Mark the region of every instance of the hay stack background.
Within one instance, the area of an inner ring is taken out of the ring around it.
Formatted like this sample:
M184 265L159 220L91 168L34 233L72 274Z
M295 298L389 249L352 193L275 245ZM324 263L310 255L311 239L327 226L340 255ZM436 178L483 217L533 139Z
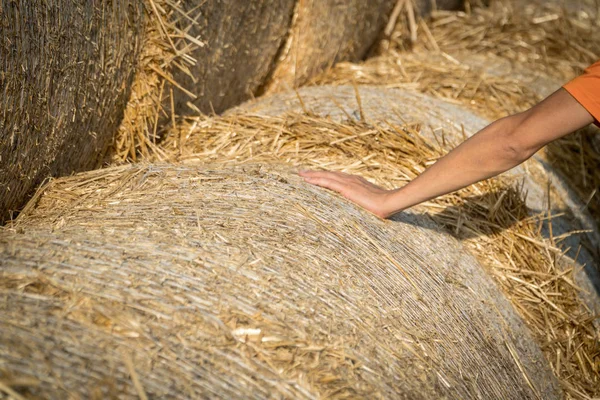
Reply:
M2 302L0 350L3 382L26 382L22 392L60 397L68 390L85 397L145 393L152 397L242 396L312 398L316 397L417 398L560 398L557 383L526 328L477 262L429 221L407 215L400 221L381 221L331 193L303 183L298 176L277 168L256 166L225 168L143 165L106 169L55 181L45 188L10 230L5 230L0 238Z
M238 2L187 0L179 4L164 0L145 0L146 12L145 38L140 65L122 126L115 141L113 158L120 161L137 159L138 154L144 156L157 149L156 144L165 125L175 125L179 115L219 112L250 98L265 78L278 50L288 31L295 0Z
M139 57L142 20L141 2L135 0L95 3L87 1L1 1L0 6L0 222L10 217L11 211L18 210L24 203L28 194L48 176L64 175L98 166L120 123L129 94L135 66Z
M202 112L208 114L214 112L219 113L252 97L263 83L279 49L288 34L295 4L295 0L268 0L241 2L218 0L209 1L187 0L183 6L189 17L179 19L178 25L189 34L202 40L205 44L193 53L193 57L199 61L190 70L191 76L178 72L174 77L180 84L194 93L199 98L191 102ZM175 112L183 116L194 111L185 106L190 98L179 91L175 98ZM369 6L378 16L381 11L374 4ZM197 23L191 24L189 18Z
M382 32L386 21L393 22L404 8L409 7L420 13L430 13L432 2L424 0L413 6L413 2L388 0L369 1L353 0L348 2L291 0L240 2L186 0L181 5L165 0L146 0L147 25L140 66L125 117L114 146L113 161L137 160L139 154L143 158L161 149L155 145L163 138L163 132L176 124L179 116L220 113L258 94L305 83L309 78L342 60L358 60L364 57ZM449 0L438 3L439 8L457 8L459 1Z
M363 58L379 36L381 35L394 7L408 6L419 14L428 14L431 10L431 2L427 0L418 0L414 6L412 1L382 0L373 1L357 0L342 2L331 0L323 1L307 0L298 0L293 23L286 43L276 63L275 68L265 88L266 92L286 90L305 84L309 79L340 61L357 61ZM438 3L441 8L456 9L461 5L460 1L449 0Z

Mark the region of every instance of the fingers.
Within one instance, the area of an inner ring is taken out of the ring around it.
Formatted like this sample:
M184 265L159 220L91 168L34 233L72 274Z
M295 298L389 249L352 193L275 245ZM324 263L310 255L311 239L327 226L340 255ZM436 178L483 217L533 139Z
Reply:
M342 182L336 179L335 179L334 175L330 174L323 175L304 177L304 180L308 183L323 187L340 193L343 195L347 186Z
M309 182L309 180L314 179L320 179L336 181L344 185L351 185L362 180L360 177L345 173L341 172L333 171L300 171L299 175L303 177L305 181Z

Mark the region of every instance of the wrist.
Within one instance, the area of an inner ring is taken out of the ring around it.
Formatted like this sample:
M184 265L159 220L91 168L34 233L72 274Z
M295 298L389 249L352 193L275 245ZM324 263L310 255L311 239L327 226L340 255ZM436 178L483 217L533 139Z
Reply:
M415 184L414 181L400 188L389 191L385 199L383 207L383 211L386 215L386 218L413 206L418 204L426 199L420 197L416 191L415 193Z

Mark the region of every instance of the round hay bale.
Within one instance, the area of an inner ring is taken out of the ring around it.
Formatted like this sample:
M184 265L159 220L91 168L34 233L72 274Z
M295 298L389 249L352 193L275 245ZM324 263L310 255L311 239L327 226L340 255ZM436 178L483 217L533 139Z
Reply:
M459 102L468 108L489 118L496 119L527 109L558 89L563 82L538 71L532 70L520 63L489 54L478 54L465 51L450 56L436 52L420 51L401 53L390 51L385 54L370 58L358 64L346 62L337 64L336 66L311 80L311 85L347 85L352 84L373 85L391 88L411 88L423 93L455 103Z
M287 41L280 54L274 69L264 88L267 93L293 88L304 84L312 77L329 68L339 61L357 61L364 57L381 33L397 0L378 0L374 1L356 0L341 2L334 0L321 1L309 0L298 0L293 21ZM423 15L431 11L432 1L420 0L416 2L416 13ZM438 3L440 8L456 9L461 5L462 1L448 0Z
M417 133L431 142L443 143L449 149L491 122L457 105L416 92L372 86L353 87L341 85L305 87L293 92L278 93L248 102L230 111L228 115L232 117L236 115L281 116L291 112L325 116L337 121L352 119L369 121L375 124L408 125L421 126ZM559 237L567 250L567 254L581 266L576 272L577 284L584 288L580 293L590 310L600 311L600 264L596 254L600 244L600 235L593 219L585 209L584 203L570 188L565 178L558 173L541 156L537 155L527 162L507 173L524 178L524 189L527 193L527 205L535 213L551 212L552 226L545 225L544 234L553 241L552 236ZM328 160L323 160L323 165L326 169ZM580 233L573 236L572 232Z
M26 199L41 181L50 176L66 175L98 166L120 123L127 100L140 48L139 41L142 22L142 6L139 0L111 1L113 2L55 0L51 1L31 0L12 1L2 0L0 4L0 164L0 222L7 219L25 203Z
M198 0L185 0L182 5L185 16L179 14L177 24L181 30L202 41L204 45L196 48L190 55L197 61L189 70L189 74L179 70L174 73L174 80L198 97L194 100L180 90L176 90L175 99L175 112L179 115L186 115L195 111L186 105L190 101L196 108L205 113L219 113L252 97L263 83L288 32L295 4L294 0L227 1L221 0L204 1Z
M100 170L54 181L33 200L11 230L5 229L0 238L1 290L0 380L24 394L60 397L67 395L135 397L310 398L328 397L345 398L560 398L560 389L537 345L508 302L478 264L462 247L428 220L406 214L398 221L380 220L331 193L303 183L297 175L279 167L249 166L224 168L159 165L137 165Z
M205 1L199 0L186 0L176 4L168 0L145 0L146 19L143 47L140 57L140 67L133 84L131 96L112 151L112 159L118 162L137 160L155 152L165 126L176 124L177 117L191 114L220 112L252 97L267 75L274 61L276 54L288 31L295 0L234 2L222 0Z

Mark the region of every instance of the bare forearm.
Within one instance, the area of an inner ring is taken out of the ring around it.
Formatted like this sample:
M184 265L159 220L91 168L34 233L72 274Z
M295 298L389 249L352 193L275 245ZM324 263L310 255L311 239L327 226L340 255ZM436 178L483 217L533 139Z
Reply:
M460 189L482 180L489 178L512 168L526 160L532 154L515 150L513 132L522 122L524 115L518 114L494 122L485 128L443 157L418 177L404 187L393 192L389 198L389 205L391 213L397 212L422 202Z
M594 121L593 116L567 92L563 89L559 89L545 100L525 112L496 121L456 148L403 188L390 191L385 190L359 177L338 172L320 171L301 171L300 174L307 182L336 191L368 210L381 217L386 217L412 206L435 197L452 192L505 171L521 163L546 144Z

